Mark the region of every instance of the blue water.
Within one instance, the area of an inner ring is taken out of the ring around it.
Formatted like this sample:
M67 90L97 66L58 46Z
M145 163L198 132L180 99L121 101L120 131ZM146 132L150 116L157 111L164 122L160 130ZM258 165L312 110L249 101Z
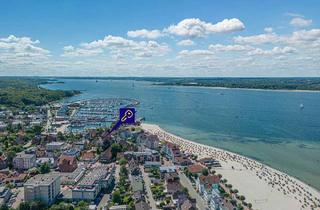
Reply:
M320 93L314 92L259 91L255 90L223 89L196 87L157 86L153 85L149 82L135 82L133 87L133 81L119 80L100 80L70 79L62 79L64 83L44 85L47 89L82 90L82 94L66 100L71 101L82 99L118 97L138 99L141 103L138 109L138 116L145 117L147 122L158 124L168 131L194 141L222 148L256 159L296 177L320 189ZM300 109L300 104L304 104L304 109Z

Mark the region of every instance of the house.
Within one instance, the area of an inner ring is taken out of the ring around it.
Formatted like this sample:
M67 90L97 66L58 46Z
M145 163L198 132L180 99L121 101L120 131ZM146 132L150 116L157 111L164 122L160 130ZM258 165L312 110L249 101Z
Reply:
M79 150L76 148L72 148L68 150L63 152L64 155L69 156L75 157L75 158L80 156L80 150Z
M36 166L36 155L34 154L27 154L24 152L19 152L21 153L17 153L13 160L13 165L15 169L22 170L26 170Z
M151 134L147 133L142 133L137 136L137 143L142 146L153 150L157 150L159 148L159 144L160 142L158 136L156 135Z
M165 178L165 182L166 190L167 194L173 195L178 192L181 191L182 187L182 185L181 185L178 173L174 172L175 173L166 173L164 177Z
M112 162L113 158L111 150L111 147L110 147L104 151L100 156L100 162L103 163L108 163Z
M46 174L40 174L33 177L28 180L27 181L24 185L24 200L27 201L37 201L35 200L41 201L46 204L51 204L55 201L57 197L60 192L60 175L57 173L50 173Z
M174 164L182 166L187 166L192 164L192 162L189 158L184 155L180 155L182 156L175 157L174 162Z
M39 166L45 163L48 163L51 168L57 167L56 166L56 162L54 158L51 158L43 157L41 158L37 158L36 161L37 166Z
M62 155L59 157L58 164L59 170L62 172L73 172L77 167L77 162L76 158L71 156Z
M203 169L205 169L205 167L199 164L194 164L189 166L188 167L188 171L193 174L201 174Z
M210 158L203 158L199 160L200 163L208 167L221 167L221 164L216 159Z
M144 151L138 152L130 151L124 152L124 157L127 159L133 159L139 162L140 163L144 163L146 161L160 161L160 156L158 152L154 150L146 149Z
M212 190L214 189L218 189L220 181L220 179L218 176L214 175L207 175L209 176L200 175L196 181L197 190L198 190L200 195L203 197L206 202L210 202L210 201L212 194Z
M7 168L7 158L3 155L1 155L0 158L0 170Z
M197 210L196 205L196 203L194 199L190 200L192 199L186 199L182 204L180 207L181 210Z
M63 142L50 142L52 143L48 143L46 146L47 151L50 151L61 150L65 143Z
M174 162L176 157L181 157L182 155L181 153L178 145L168 142L167 142L162 149L162 151L166 156L166 157Z
M88 151L86 151L82 152L81 159L82 161L87 162L95 162L96 160L96 156L94 151L90 150Z
M158 169L160 169L160 173L172 173L177 171L176 168L176 166L172 165L170 166L162 166Z

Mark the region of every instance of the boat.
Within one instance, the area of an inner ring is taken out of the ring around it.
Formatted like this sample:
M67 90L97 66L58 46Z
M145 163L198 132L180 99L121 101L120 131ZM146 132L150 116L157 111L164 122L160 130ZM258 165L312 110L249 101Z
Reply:
M304 104L300 104L300 109L304 109Z

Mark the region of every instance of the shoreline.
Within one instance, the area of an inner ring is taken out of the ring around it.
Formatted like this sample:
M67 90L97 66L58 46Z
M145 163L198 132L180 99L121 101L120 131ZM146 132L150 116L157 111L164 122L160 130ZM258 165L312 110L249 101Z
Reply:
M307 93L320 93L320 90L311 90L289 89L267 89L249 88L239 88L223 87L205 86L187 85L179 85L161 84L151 84L157 86L175 87L189 87L204 88L208 88L220 90L243 90L260 91L277 92L289 92L300 93L298 92Z
M277 169L271 167L256 160L222 149L194 142L170 133L155 124L142 123L142 128L149 132L157 135L162 140L172 142L178 144L184 153L196 154L200 157L212 157L218 160L222 166L221 168L215 168L216 172L219 173L242 194L246 197L246 201L253 203L253 209L267 210L268 209L277 209L281 210L288 209L312 209L311 206L315 204L320 205L320 193L318 190L304 182Z

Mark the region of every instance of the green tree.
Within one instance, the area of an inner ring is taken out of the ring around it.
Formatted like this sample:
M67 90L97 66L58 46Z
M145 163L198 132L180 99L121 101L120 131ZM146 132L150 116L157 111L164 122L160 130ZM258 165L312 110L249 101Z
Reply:
M118 152L121 152L121 146L118 144L114 143L111 145L111 149L112 157L115 158L116 157Z
M119 191L118 190L116 191L112 194L112 202L114 203L121 204L121 195Z
M207 168L203 168L205 169L202 169L202 175L207 176L209 175L209 172Z
M49 173L50 171L50 166L48 162L44 162L46 163L41 164L39 168L39 170L41 174Z
M0 207L0 210L9 210L9 208L6 204L2 204Z
M127 160L125 158L122 158L119 160L119 164L122 166L127 164Z

